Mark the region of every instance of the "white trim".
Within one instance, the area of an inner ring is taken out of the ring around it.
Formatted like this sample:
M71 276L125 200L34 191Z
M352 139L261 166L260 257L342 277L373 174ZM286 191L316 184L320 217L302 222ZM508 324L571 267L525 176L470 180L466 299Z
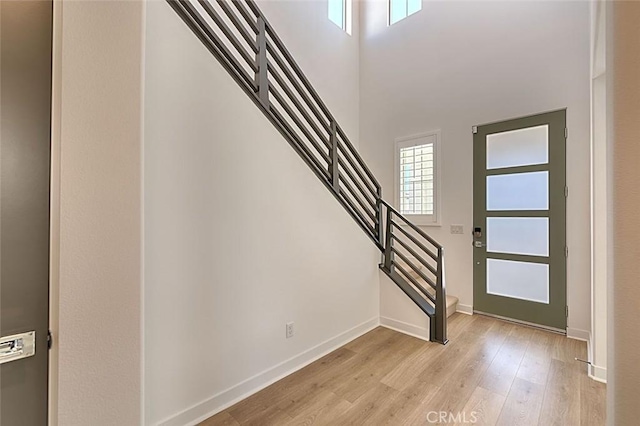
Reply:
M606 367L598 366L594 364L590 364L588 367L588 376L592 379L599 382L607 384L607 371ZM589 339L587 342L588 356L588 360L592 361L594 359L593 354L593 345L592 336L589 332Z
M457 312L468 315L473 315L473 307L472 305L468 305L462 304L458 302L456 308L456 312Z
M166 426L188 426L195 425L289 375L315 361L338 348L379 326L380 321L379 317L375 317L317 345L277 365L255 375L239 383L158 423L157 425Z
M62 80L61 76L62 50L62 22L63 0L53 0L52 33L52 73L51 116L50 201L49 281L49 329L52 333L53 339L53 345L49 351L48 372L48 424L52 426L58 426L58 390L59 374L58 370L59 354L59 285L60 255L60 184L61 162L61 90Z
M344 16L345 24L343 30L350 36L352 35L353 19L353 7L352 0L345 0L345 9Z
M386 328L421 339L421 340L430 341L429 329L421 327L401 321L381 316L380 319L380 325ZM430 320L426 317L428 322Z
M441 130L437 129L419 134L404 137L396 138L394 142L394 189L393 193L394 199L394 207L402 213L400 207L400 193L399 189L400 181L400 164L399 149L407 147L417 145L420 139L435 137L434 148L434 215L404 215L410 220L418 226L441 226L441 206L442 202L441 191L442 186L441 169Z
M340 0L342 4L342 23L340 24L332 20L329 14L330 4L331 0L327 1L327 16L328 20L337 26L342 30L348 35L350 36L352 35L353 19L353 4L352 0Z
M590 342L590 333L589 331L580 329L572 328L567 327L566 332L567 337L572 339L579 340L587 342Z
M599 382L607 384L607 370L606 368L594 365L589 365L588 372L588 376L592 379Z

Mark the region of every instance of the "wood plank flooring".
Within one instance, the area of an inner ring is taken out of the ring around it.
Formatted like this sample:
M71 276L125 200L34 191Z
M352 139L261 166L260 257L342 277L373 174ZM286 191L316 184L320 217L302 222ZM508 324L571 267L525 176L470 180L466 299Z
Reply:
M574 357L586 359L586 344L553 333L542 331L479 315L469 316L457 313L449 319L449 344L445 346L427 342L381 327L377 328L302 369L203 422L200 426L239 425L425 425L431 424L530 426L534 425L595 426L605 425L605 385L588 378L585 365L575 361Z

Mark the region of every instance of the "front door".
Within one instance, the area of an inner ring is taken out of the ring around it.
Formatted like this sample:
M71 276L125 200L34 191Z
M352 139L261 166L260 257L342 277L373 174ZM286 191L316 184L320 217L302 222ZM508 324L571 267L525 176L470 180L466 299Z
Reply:
M566 110L562 110L528 117L474 127L474 267L474 311L522 321L564 331L566 327L566 167Z
M52 1L0 1L0 426L41 426L47 424L48 334L49 238L49 191L51 84Z

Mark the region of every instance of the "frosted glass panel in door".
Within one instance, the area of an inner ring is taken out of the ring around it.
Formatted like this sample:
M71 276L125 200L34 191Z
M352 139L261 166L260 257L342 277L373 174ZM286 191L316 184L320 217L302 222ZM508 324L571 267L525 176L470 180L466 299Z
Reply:
M548 125L539 126L498 133L487 135L486 141L487 145L487 169L491 169L531 165L548 163Z
M486 196L487 210L548 210L549 206L549 198L548 171L536 172L496 175L487 176L486 187Z
M549 304L549 264L544 264L504 260L496 259L487 259L487 293L495 295Z
M487 220L487 251L492 252L507 253L540 256L549 256L549 218L537 218L518 217L514 218L506 217L489 217Z

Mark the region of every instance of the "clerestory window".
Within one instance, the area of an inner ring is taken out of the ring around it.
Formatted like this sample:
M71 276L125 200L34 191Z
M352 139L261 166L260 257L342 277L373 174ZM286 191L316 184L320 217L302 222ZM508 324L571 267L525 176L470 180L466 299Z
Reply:
M388 15L388 21L389 25L394 24L403 19L421 10L422 6L422 0L389 0L388 7L389 12Z

